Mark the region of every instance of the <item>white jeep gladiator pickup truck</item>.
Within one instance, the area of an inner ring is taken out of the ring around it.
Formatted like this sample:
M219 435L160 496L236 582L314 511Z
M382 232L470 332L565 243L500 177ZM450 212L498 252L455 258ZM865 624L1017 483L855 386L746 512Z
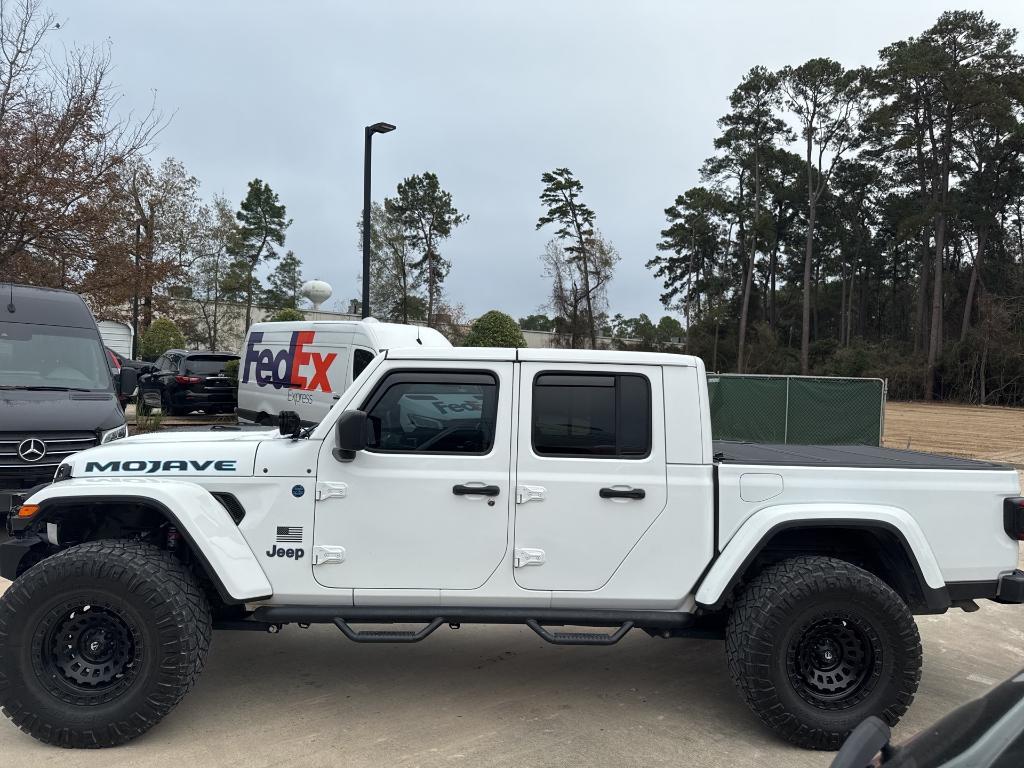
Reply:
M14 581L0 600L0 706L14 723L41 741L72 747L110 746L131 740L160 720L191 687L204 664L213 628L279 630L287 624L333 623L353 642L421 641L444 623L523 623L552 644L614 644L633 628L659 638L723 635L732 677L752 710L781 736L803 747L833 749L870 714L895 724L914 698L921 672L921 644L912 614L976 609L975 599L1024 603L1024 574L1016 569L1024 524L1024 502L1015 470L995 464L863 446L833 447L712 444L704 367L698 358L663 354L519 349L415 348L379 353L317 427L302 429L295 414L282 414L280 430L167 432L123 439L73 455L8 518L11 540L0 546L0 575ZM379 627L387 624L419 625L413 630Z

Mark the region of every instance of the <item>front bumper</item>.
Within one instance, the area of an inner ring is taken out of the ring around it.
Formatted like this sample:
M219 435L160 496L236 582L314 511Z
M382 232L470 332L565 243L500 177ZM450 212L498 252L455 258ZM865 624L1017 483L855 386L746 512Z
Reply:
M1018 569L1010 573L999 577L995 600L1000 603L1017 604L1024 603L1024 571Z

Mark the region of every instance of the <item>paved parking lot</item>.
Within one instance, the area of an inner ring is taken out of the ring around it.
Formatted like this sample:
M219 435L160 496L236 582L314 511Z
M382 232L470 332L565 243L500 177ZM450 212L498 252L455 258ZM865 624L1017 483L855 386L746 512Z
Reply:
M638 631L609 648L548 646L527 628L465 626L457 631L442 630L413 647L353 645L332 627L286 627L280 635L218 632L207 667L196 687L170 716L141 739L116 750L70 752L40 745L5 721L0 722L0 754L4 766L210 766L691 766L828 766L832 755L795 750L776 740L745 708L728 679L722 644L716 641L653 640ZM903 739L1024 667L1024 608L983 603L980 612L918 618L925 645L924 673L917 699L896 734Z

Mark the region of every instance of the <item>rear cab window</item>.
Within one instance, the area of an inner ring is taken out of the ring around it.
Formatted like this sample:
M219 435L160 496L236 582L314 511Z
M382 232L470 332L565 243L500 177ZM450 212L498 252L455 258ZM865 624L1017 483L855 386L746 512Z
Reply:
M540 373L534 378L532 398L532 448L538 456L583 458L640 459L647 457L651 451L651 387L646 375L620 373L597 374L552 371Z

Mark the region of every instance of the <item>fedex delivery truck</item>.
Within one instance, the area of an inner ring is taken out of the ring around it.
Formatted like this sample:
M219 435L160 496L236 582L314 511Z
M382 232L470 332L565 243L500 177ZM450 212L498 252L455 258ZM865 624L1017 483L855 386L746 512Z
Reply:
M381 350L402 347L451 347L449 341L436 330L424 327L381 322L368 318L360 321L305 321L256 323L250 327L240 354L237 414L241 422L274 425L281 411L296 411L305 426L319 423L344 391Z

